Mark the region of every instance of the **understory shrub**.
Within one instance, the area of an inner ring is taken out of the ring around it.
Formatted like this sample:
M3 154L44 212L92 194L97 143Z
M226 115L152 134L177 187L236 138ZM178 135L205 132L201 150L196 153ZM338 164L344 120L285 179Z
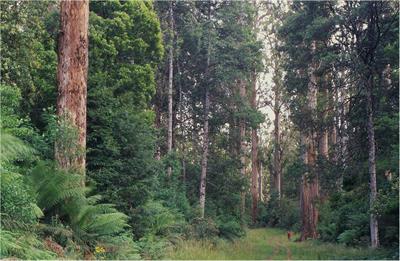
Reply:
M245 235L245 231L241 225L239 219L238 221L235 217L229 216L221 216L217 218L217 223L219 234L219 236L230 240L241 237Z
M183 216L179 213L172 210L164 206L161 201L154 201L150 200L150 201L134 210L132 212L131 216L134 221L133 224L133 231L137 239L139 239L148 235L160 236L165 237L172 233L177 226L179 227L184 221Z
M56 259L57 257L56 253L49 251L43 243L41 239L31 232L12 232L4 229L0 229L0 258L11 258L30 259L28 260L37 259Z
M369 222L368 201L365 200L357 195L355 191L351 191L349 192L343 192L332 195L329 200L325 202L325 204L319 206L320 214L320 218L318 228L321 240L325 241L336 242L348 245L354 245L369 244Z
M100 195L87 196L89 188L81 186L82 179L82 175L59 170L50 163L45 164L41 162L31 173L31 181L37 194L38 204L44 211L46 224L41 231L47 239L49 237L54 239L63 247L67 247L71 241L77 244L80 251L83 255L88 256L96 254L113 259L125 258L132 259L139 258L138 253L138 249L129 234L127 221L128 217L124 214L116 210L112 204L98 203L101 199Z
M32 190L24 181L24 177L20 174L9 172L1 172L1 222L2 226L7 227L21 226L36 223L38 218L42 216L42 213L36 204L36 200L32 192Z
M186 233L187 237L201 240L206 239L212 239L217 237L219 233L219 230L216 223L212 219L208 218L194 218L191 222Z
M286 229L294 231L298 231L300 228L300 217L299 202L294 200L282 197L279 201L276 193L273 193L269 201L264 204L259 204L259 216L258 223L262 226L266 226L277 227Z

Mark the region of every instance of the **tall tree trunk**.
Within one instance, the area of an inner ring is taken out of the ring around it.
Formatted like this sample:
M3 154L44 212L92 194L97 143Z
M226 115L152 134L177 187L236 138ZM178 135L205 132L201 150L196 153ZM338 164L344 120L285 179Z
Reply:
M240 172L243 178L245 179L246 175L246 140L245 142L246 129L245 120L242 118L240 118L239 123L239 135L240 149L239 154L240 152L240 157L241 167ZM246 86L242 80L238 80L239 86L239 94L243 105L246 99ZM243 219L245 212L245 202L246 192L243 191L241 194L241 216Z
M208 157L209 139L209 120L208 122L210 104L209 95L209 90L208 83L206 83L205 88L204 114L204 123L203 146L203 151L201 165L200 189L200 218L204 218L205 211L206 189L207 162ZM208 80L209 72L210 59L211 45L210 33L209 31L208 40L207 58L206 65L206 70L205 74ZM209 1L208 10L208 21L211 22L211 1ZM208 29L211 30L211 28Z
M167 145L168 153L171 153L172 149L173 133L173 82L173 53L174 39L173 41L174 35L174 30L173 7L173 3L171 0L170 4L169 9L170 22L169 20L170 32L170 37L169 60L169 68L168 91L168 122ZM172 170L171 166L169 166L167 170L167 175L171 177Z
M321 95L323 97L322 102L324 103L322 107L323 110L322 115L323 125L321 131L319 135L319 154L323 159L328 160L329 156L328 134L328 130L326 127L326 122L328 106L328 101L329 93L328 89L323 89Z
M274 117L275 115L274 123L274 154L273 159L274 159L273 163L274 187L276 191L278 194L278 199L282 198L281 197L281 168L282 170L281 163L281 156L280 123L280 94L278 88L278 86L275 86L274 95Z
M259 168L258 185L258 196L260 201L262 202L264 201L263 194L263 166L261 161L259 159Z
M251 139L252 169L251 187L252 201L252 217L253 225L256 221L257 217L258 193L258 184L257 186L258 178L258 140L257 127L252 127ZM256 91L257 83L257 75L255 71L253 75L252 86L252 91L251 106L253 110L257 110L257 89Z
M371 72L367 82L367 122L368 144L369 149L368 158L368 163L370 179L370 209L372 210L375 204L376 199L377 195L376 170L376 158L375 139L375 135L373 117L373 106L372 102L373 82L373 77ZM370 217L370 227L371 247L375 248L379 246L378 230L378 224L377 215L373 212L371 212Z
M57 115L77 131L77 135L76 140L63 141L63 136L56 142L55 153L55 157L60 167L64 169L73 169L85 175L85 164L86 158L85 154L86 146L86 110L87 88L88 56L88 32L89 0L83 0L81 1L61 1L60 8L60 28L57 75L58 88L57 111ZM81 184L84 185L84 179Z
M315 171L316 158L317 154L317 136L312 126L315 124L314 119L312 121L305 132L302 133L302 144L305 150L302 155L304 164L308 166L309 171L304 174L302 178L301 197L300 195L301 203L302 218L301 239L302 240L309 238L317 239L317 229L318 215L317 202L319 195L319 186L318 175ZM307 98L308 104L308 111L311 115L315 113L317 105L317 91L318 93L317 82L318 84L316 73L317 65L314 60L309 71L309 78ZM312 45L312 51L314 54L316 47L316 42L314 41Z
M329 157L335 166L337 166L339 157L338 135L337 133L339 118L339 113L337 103L339 102L338 97L338 91L335 86L333 86L332 91L332 93L329 98L329 107L331 108L332 112L332 119L330 123L329 130L329 139L328 141L330 149L329 153ZM336 188L339 192L340 191L342 190L343 180L343 174L338 172L338 176L336 182Z
M155 127L158 131L161 127L161 101L162 93L163 79L163 75L164 74L159 71L157 73L156 80L157 78L156 93L154 99L155 123L154 121ZM157 138L157 140L155 154L154 156L156 160L160 160L161 158L161 147L159 142Z

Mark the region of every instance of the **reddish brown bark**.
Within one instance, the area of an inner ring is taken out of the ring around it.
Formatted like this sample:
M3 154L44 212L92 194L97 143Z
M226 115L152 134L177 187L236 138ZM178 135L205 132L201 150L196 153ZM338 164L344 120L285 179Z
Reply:
M310 124L306 130L302 131L301 136L301 143L303 151L302 154L303 163L308 167L308 171L302 175L302 181L301 191L300 195L302 219L301 236L301 240L305 240L308 238L316 239L318 235L317 231L318 215L317 203L319 196L319 188L318 173L316 173L315 169L317 153L317 135L312 127L314 123L314 119L312 117ZM310 115L313 115L317 107L317 91L318 93L316 70L318 65L313 61L309 70L309 78L307 98L308 105L307 110ZM317 44L313 41L312 48L312 52L314 52Z
M329 91L326 89L322 91L322 96L324 97L323 102L325 102L323 105L322 120L324 120L324 123L321 131L319 135L319 155L325 159L326 161L329 157L328 150L329 150L328 139L328 130L325 126L325 121L327 117L328 104L326 102L328 99Z
M58 86L57 115L77 130L77 134L76 141L66 141L69 143L78 145L74 148L68 149L60 144L66 144L60 140L56 143L56 152L55 157L60 167L66 169L74 169L84 174L85 170L86 129L86 109L87 87L88 57L88 32L89 0L83 0L81 1L61 1L60 16L60 29L57 76Z

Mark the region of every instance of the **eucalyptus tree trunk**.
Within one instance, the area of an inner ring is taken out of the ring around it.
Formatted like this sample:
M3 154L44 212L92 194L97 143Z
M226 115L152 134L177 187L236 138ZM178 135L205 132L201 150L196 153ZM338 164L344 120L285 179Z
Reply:
M240 172L243 178L245 179L246 175L246 143L245 139L246 131L246 127L245 120L241 117L239 121L239 137L240 147L239 151L240 155L240 159L241 167ZM239 94L242 102L246 101L246 86L243 81L239 80ZM245 211L245 199L246 193L243 191L241 194L241 216L244 217Z
M173 53L174 39L173 41L174 35L174 30L173 7L173 3L171 0L169 8L169 17L170 19L169 24L170 36L169 59L169 67L168 90L168 120L167 147L168 153L171 153L172 149L173 135L173 58ZM171 166L169 166L167 170L167 175L171 177L172 170Z
M258 184L257 186L258 180L258 140L257 127L253 126L251 134L251 150L252 172L251 183L252 205L252 220L255 224L257 216L258 194ZM257 83L257 75L255 71L253 74L252 89L251 106L253 110L257 110L257 89L256 91Z
M332 119L330 122L328 133L329 153L329 157L331 161L334 165L338 166L339 155L338 136L339 110L337 104L339 103L338 96L338 91L331 77L330 76L330 80L333 86L331 90L331 94L329 97L328 107L332 110ZM341 191L343 183L343 173L339 172L336 181L336 187L337 191Z
M81 1L61 1L60 6L60 29L58 51L57 81L58 85L57 114L63 122L65 121L67 128L72 127L76 132L73 136L65 135L57 140L55 148L55 157L60 167L64 169L68 169L77 171L84 175L86 159L85 153L86 147L86 111L87 89L88 57L88 32L89 0L83 0ZM65 137L73 139L65 141ZM81 184L84 185L84 179Z
M209 119L208 121L210 104L208 82L205 86L205 90L204 113L204 124L203 129L204 127L203 140L203 151L201 165L200 190L200 218L204 218L205 211L206 189L207 164L209 144ZM206 67L205 74L207 78L209 75L210 58L211 46L210 32L209 31L208 40L208 45L206 63ZM209 0L208 13L208 21L211 22L211 3ZM208 30L211 30L210 26Z
M319 154L323 159L328 160L329 156L329 147L328 142L329 138L328 134L328 130L325 125L326 125L327 112L328 108L328 99L330 94L328 90L329 89L325 89L321 91L321 96L323 97L322 102L324 103L322 107L323 110L322 115L323 125L321 130L319 134Z
M309 70L309 78L307 98L308 105L307 110L311 115L311 123L306 130L301 132L301 140L303 148L302 158L305 165L307 165L309 170L302 177L302 183L300 196L301 204L302 223L301 232L301 240L305 240L308 238L316 239L318 235L317 231L318 215L317 202L319 195L318 173L315 172L315 168L317 155L317 136L313 127L315 120L312 115L315 113L317 106L317 95L318 91L317 84L318 83L316 73L318 64L313 60ZM312 44L312 53L315 53L316 45L315 40Z
M280 136L281 138L280 127L280 94L278 88L278 86L275 86L274 95L274 110L273 108L275 118L274 121L274 129L273 133L274 137L274 146L273 163L274 187L276 190L278 194L278 199L282 198L281 197L281 171L282 167L281 160L281 141Z
M260 201L262 202L264 201L263 192L263 166L261 161L259 159L259 167L258 184L258 196Z
M374 207L377 195L376 174L376 156L375 139L375 135L373 117L372 93L373 87L373 77L371 73L367 81L367 122L368 144L369 149L368 158L368 163L370 179L370 209L372 210ZM370 227L371 247L375 248L379 246L378 230L378 224L377 215L371 210L370 217Z

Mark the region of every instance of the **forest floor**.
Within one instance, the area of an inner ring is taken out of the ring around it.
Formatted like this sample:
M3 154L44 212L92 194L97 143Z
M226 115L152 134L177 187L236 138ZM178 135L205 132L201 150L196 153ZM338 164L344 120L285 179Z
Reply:
M294 235L291 242L287 238L286 231L277 229L265 228L249 229L243 238L232 241L223 240L215 241L202 241L190 240L181 242L167 253L166 259L225 260L244 260L248 259L255 260L267 260L322 259L379 259L384 258L387 253L383 250L374 250L366 248L352 248L336 244L324 243L317 241L293 242L299 235Z

